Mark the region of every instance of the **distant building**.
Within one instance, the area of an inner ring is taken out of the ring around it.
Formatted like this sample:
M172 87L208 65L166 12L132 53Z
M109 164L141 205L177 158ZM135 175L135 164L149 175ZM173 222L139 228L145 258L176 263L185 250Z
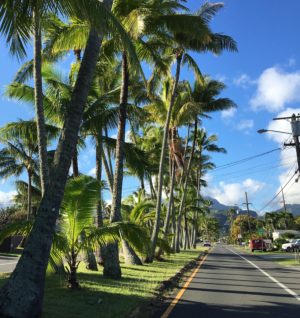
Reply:
M273 240L275 240L282 237L283 235L287 233L294 234L295 236L299 236L300 238L300 231L292 230L275 230L272 234Z

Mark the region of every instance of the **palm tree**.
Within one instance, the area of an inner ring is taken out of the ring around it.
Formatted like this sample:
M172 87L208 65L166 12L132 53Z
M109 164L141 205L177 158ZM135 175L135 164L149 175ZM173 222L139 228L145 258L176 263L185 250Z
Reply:
M71 161L77 142L79 128L97 60L102 42L102 38L97 31L97 29L91 29L82 61L74 89L72 95L71 101L72 107L65 122L55 155L50 178L49 185L46 190L38 210L37 217L23 253L16 268L10 278L0 291L0 310L3 315L19 317L39 316L42 309L42 305L44 285L44 278L56 223ZM112 5L112 0L104 0L103 3L98 1L92 6L83 6L93 12L93 17L98 16L94 21L94 27L99 27L99 17L103 16L103 11L107 18ZM21 289L17 288L21 285L28 287ZM80 5L80 10L84 15L84 11ZM116 26L116 20L112 18L115 23Z
M69 7L65 0L62 7L62 1L47 0L45 1L41 0L39 1L29 2L17 1L11 7L11 1L2 1L0 9L1 14L1 18L0 32L4 32L7 38L7 42L10 42L12 52L22 56L26 55L25 44L29 41L31 33L33 33L34 41L34 57L33 64L35 109L37 129L37 135L39 148L38 148L40 160L40 172L42 188L42 193L44 193L48 179L48 172L49 174L47 155L47 144L45 122L43 105L42 74L42 22L45 16L51 12L67 13Z
M19 177L25 170L28 178L27 195L27 221L31 217L32 209L32 184L33 178L37 178L38 170L38 145L37 130L33 121L23 121L19 121L10 123L0 129L0 141L4 146L0 152L0 175L6 178L12 176ZM48 125L46 127L48 133L47 134L50 140L57 136L59 132L59 130L52 126Z
M149 240L146 232L140 227L135 224L128 222L120 222L98 228L94 223L95 211L101 186L98 181L88 176L82 175L76 178L70 178L66 186L64 197L61 207L60 217L54 237L51 254L51 261L49 265L54 265L59 266L56 262L60 262L62 258L65 258L67 264L66 268L68 276L68 287L75 289L80 288L77 278L77 271L79 263L78 256L84 251L90 250L94 251L97 245L105 245L116 240L119 241L125 237L135 248L143 253L149 244ZM32 227L32 222L16 222L5 227L0 235L0 242L10 235L18 233L28 233ZM122 237L119 233L122 232Z
M177 92L178 83L180 78L181 64L184 63L194 68L197 78L200 78L200 72L199 72L195 62L187 53L188 50L199 52L211 51L218 54L225 49L233 51L236 51L236 44L230 37L214 33L212 33L208 26L209 23L212 18L223 5L219 3L213 4L205 3L200 9L197 15L182 15L176 18L185 18L187 29L175 30L170 30L170 34L174 47L173 46L174 57L176 61L176 68L175 77L166 120L164 128L164 134L160 162L157 195L157 216L152 235L152 249L149 261L153 260L155 250L156 242L158 236L160 221L160 217L162 194L162 189L164 169L163 164L165 156L170 120ZM188 22L193 22L193 24L189 24ZM181 27L182 27L182 24L177 24Z
M147 243L147 238L143 230L133 224L127 223L116 223L112 225L107 225L100 228L94 225L95 209L98 202L100 189L100 185L97 180L83 175L69 181L66 187L58 230L55 236L54 247L55 250L59 249L61 254L67 259L69 278L68 280L70 287L75 289L79 287L76 276L77 269L79 264L78 257L79 253L83 250L94 250L98 244L105 245L114 241L124 239L129 240L134 247L143 252Z
M197 128L198 124L198 116L208 112L227 109L232 107L236 107L235 103L231 100L227 98L223 98L217 97L225 87L225 85L218 81L212 80L208 77L204 77L201 81L195 81L194 88L192 91L189 83L186 83L187 87L187 94L189 97L187 104L191 106L196 110L195 114L194 123L194 136L190 156L188 162L187 167L184 174L183 183L184 190L182 194L181 204L180 204L178 216L178 228L176 238L176 251L179 251L179 235L180 231L181 217L183 210L185 202L186 188L187 190L190 175L191 167L192 162L196 145L198 130ZM216 146L215 150L216 152L218 148ZM199 146L203 146L201 142Z

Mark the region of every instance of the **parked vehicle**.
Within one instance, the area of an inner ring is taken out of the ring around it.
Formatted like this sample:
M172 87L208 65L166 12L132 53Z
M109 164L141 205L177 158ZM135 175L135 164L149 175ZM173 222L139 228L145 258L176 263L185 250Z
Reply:
M209 241L204 241L203 246L206 247L211 247L211 242Z
M299 250L300 248L300 239L295 239L291 240L291 242L283 244L282 245L282 250L286 252L292 252L296 250Z
M249 247L252 252L256 251L254 250L267 251L267 246L266 242L262 239L251 239L253 240L249 240Z

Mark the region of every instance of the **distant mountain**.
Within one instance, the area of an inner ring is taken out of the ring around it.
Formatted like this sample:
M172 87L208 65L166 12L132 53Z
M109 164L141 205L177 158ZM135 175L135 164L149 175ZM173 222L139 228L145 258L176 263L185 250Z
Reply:
M212 203L211 210L214 211L227 211L232 208L236 210L239 213L236 213L242 215L247 214L247 211L239 208L240 207L234 206L228 206L221 203L217 200L213 198L209 197L206 197L206 199L210 200ZM258 215L256 211L250 210L250 216L257 217L258 217Z
M212 216L218 219L221 228L226 228L229 226L227 218L227 214L228 210L232 208L236 210L237 212L236 216L241 215L247 215L247 211L243 210L236 206L229 206L222 204L217 200L213 198L209 197L205 198L209 200L213 203L210 209L211 211L211 216ZM250 210L249 212L250 216L257 218L258 216L259 215L255 212L257 211Z
M300 216L300 204L286 204L287 211L291 212L294 216ZM283 208L279 209L274 212L278 212L283 211Z

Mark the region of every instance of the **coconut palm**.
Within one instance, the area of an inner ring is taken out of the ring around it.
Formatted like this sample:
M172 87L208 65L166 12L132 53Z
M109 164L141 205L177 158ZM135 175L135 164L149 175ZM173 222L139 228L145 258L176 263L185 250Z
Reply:
M72 106L69 113L60 138L52 167L49 184L39 207L36 220L23 253L14 272L9 279L0 292L0 312L6 315L21 316L37 316L41 313L44 285L44 279L57 217L65 186L71 161L77 143L79 128L97 60L103 38L96 30L103 31L103 22L111 22L122 35L123 39L128 41L128 38L122 27L117 23L116 19L109 14L112 4L112 0L104 0L103 2L93 1L93 5L88 4L83 7L76 2L78 10L84 18L85 10L89 10L95 18L92 22L93 26L91 29L72 95L71 102ZM28 287L21 290L16 287L21 285ZM105 14L105 21L100 19Z
M149 241L147 234L144 230L135 224L128 222L115 223L98 228L94 223L95 213L100 190L101 186L98 181L88 176L82 175L76 178L70 178L66 186L64 197L61 207L60 216L53 242L51 256L52 264L64 258L67 264L66 268L68 276L68 286L73 289L79 288L79 284L77 280L77 269L80 262L78 259L79 254L87 250L95 250L96 246L101 245L105 245L110 242L126 238L134 248L145 254ZM17 233L28 233L32 226L32 222L17 222L3 229L0 236L0 242L9 235ZM122 237L119 235L122 231Z
M0 175L6 178L12 176L19 177L26 170L28 180L27 187L27 219L31 218L32 208L32 183L34 178L38 179L38 146L37 130L34 121L21 121L10 123L0 129L0 143L5 146L0 151ZM46 127L49 139L50 140L57 136L60 131L53 126L47 125Z
M227 98L220 98L219 95L225 87L223 83L213 80L206 76L200 81L195 81L194 88L192 91L189 83L186 83L187 89L187 93L189 100L186 105L190 105L195 110L194 125L194 136L190 155L187 166L185 170L184 177L182 181L184 189L187 189L188 184L190 175L192 161L196 147L197 138L198 130L197 128L198 124L198 116L209 112L228 109L232 107L236 107L235 103L231 100ZM179 237L181 220L181 216L184 208L186 191L184 190L182 194L181 204L180 204L178 216L178 227L176 239L176 251L179 251ZM217 146L215 149L217 150Z
M134 247L141 251L145 251L145 241L147 243L147 237L144 231L133 224L127 223L116 223L112 225L108 225L98 228L94 223L95 213L100 191L100 186L97 180L83 175L69 181L66 187L58 230L55 237L54 246L55 250L60 249L60 253L67 259L69 278L68 280L71 288L78 288L79 285L76 276L77 268L79 263L78 256L82 250L95 249L98 244L103 245L116 240L124 239L129 240ZM60 243L55 246L56 240ZM122 237L119 236L122 232Z
M211 51L218 54L224 50L236 51L236 44L230 37L212 32L208 26L212 18L219 10L223 5L219 3L213 4L205 3L200 9L196 15L181 15L186 17L186 23L187 29L183 28L180 30L171 30L170 34L173 44L174 57L176 61L176 69L174 82L172 90L168 112L164 128L164 135L160 160L158 189L157 190L158 195L157 200L157 216L152 235L152 249L149 261L153 259L159 229L162 192L163 176L164 172L163 163L165 159L166 146L170 120L177 90L178 84L180 78L181 64L184 63L192 66L195 71L197 79L201 79L201 74L195 62L188 53L189 50L200 52ZM193 23L191 26L188 21ZM181 26L184 24L177 24Z

